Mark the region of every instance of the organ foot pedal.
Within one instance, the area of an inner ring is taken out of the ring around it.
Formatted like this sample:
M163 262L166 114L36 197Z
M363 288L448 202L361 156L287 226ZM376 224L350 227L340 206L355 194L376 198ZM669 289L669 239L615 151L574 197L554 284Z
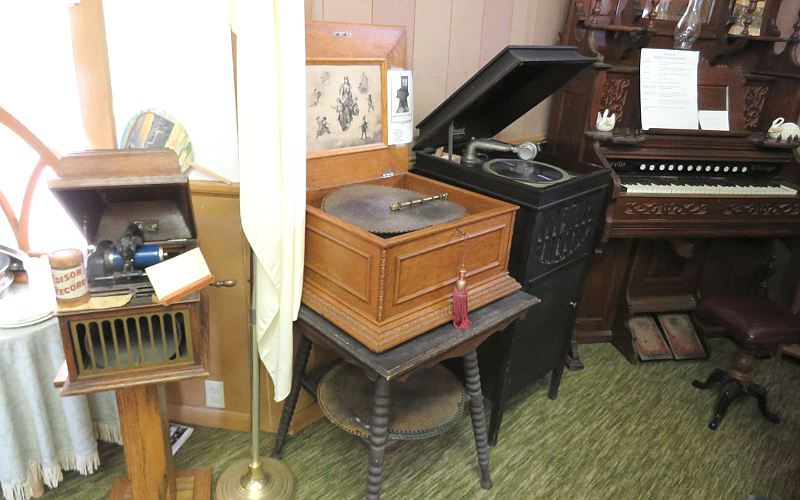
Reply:
M634 348L640 360L645 361L653 360L672 359L676 360L706 358L707 352L695 329L686 313L663 313L659 314L648 314L634 316L628 320L628 326L632 335Z

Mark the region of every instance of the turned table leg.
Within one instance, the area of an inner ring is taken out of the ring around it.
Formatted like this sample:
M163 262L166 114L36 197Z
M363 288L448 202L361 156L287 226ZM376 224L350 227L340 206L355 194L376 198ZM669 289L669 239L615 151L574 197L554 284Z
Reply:
M386 437L388 425L390 404L390 390L389 383L384 377L378 377L375 382L374 389L374 397L370 429L369 446L368 478L365 496L367 500L379 500L382 483L383 461L387 438Z
M485 420L483 400L481 389L477 352L473 350L463 357L465 370L465 375L467 391L470 398L470 409L473 431L475 439L478 461L481 473L481 487L485 489L491 489L492 483L489 473L489 459L486 424Z
M275 445L271 454L272 458L282 458L282 452L298 399L301 385L300 380L305 371L308 361L311 348L311 342L305 335L301 335L301 341L294 362L292 384L289 396L285 402L282 412Z

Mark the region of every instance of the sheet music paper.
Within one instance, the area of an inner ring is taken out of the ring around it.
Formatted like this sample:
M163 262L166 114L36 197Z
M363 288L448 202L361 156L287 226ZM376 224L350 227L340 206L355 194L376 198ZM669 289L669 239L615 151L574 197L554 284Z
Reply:
M698 129L698 97L697 84L699 52L693 51L658 49L641 49L640 81L642 129L646 130L653 128L680 129Z
M390 69L387 73L387 93L389 110L388 129L388 145L394 145L410 143L413 139L413 97L412 72L408 70Z

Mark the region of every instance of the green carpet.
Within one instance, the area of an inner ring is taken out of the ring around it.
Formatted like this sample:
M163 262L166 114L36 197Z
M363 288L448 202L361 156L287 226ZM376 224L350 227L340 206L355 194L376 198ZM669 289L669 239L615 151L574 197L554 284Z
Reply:
M455 428L434 440L404 443L386 452L383 497L389 499L618 499L744 499L751 494L774 500L800 499L800 363L786 359L765 361L756 377L769 391L771 409L781 415L782 423L774 426L761 418L753 400L734 403L718 431L707 429L716 392L698 390L690 386L692 378L704 378L716 366L726 366L733 346L723 338L710 341L713 353L711 360L630 364L609 344L581 346L585 370L565 373L557 401L548 400L544 381L512 402L506 413L498 445L490 451L493 490L481 490L469 417L465 414ZM324 420L312 426L287 442L284 459L297 476L297 499L338 499L363 498L367 463L364 445ZM232 460L247 457L248 434L199 427L175 457L178 468L205 465L212 466L215 480ZM101 470L88 478L67 472L64 483L43 498L105 499L113 478L125 472L121 447L101 444ZM262 453L270 452L275 436L263 434Z

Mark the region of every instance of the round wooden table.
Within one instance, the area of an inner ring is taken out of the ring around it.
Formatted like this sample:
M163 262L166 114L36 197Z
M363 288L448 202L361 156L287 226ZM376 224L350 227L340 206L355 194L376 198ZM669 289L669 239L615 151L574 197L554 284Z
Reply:
M3 369L0 379L0 434L3 438L3 444L0 448L0 482L6 500L25 499L43 494L45 486L56 487L62 479L62 470L77 470L83 474L93 473L99 467L96 438L119 443L120 437L116 403L113 391L71 398L60 398L58 389L53 386L53 379L64 360L64 354L56 318L51 318L33 325L16 328L0 328L0 365Z

